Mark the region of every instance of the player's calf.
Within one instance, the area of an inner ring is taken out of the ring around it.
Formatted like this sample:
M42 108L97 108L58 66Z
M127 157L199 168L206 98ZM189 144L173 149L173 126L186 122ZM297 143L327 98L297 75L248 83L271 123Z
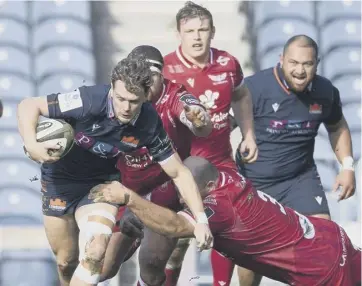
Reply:
M65 253L61 252L57 253L55 253L58 272L61 283L61 286L68 286L75 271L77 267L79 262L78 259L78 255L74 256L66 252Z

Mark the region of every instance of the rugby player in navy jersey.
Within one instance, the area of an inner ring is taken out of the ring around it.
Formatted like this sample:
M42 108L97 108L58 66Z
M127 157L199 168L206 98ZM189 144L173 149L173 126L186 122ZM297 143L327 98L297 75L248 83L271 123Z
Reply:
M91 189L103 182L111 180L116 171L115 162L120 153L133 151L139 148L147 147L153 159L157 161L180 189L183 197L200 221L194 232L201 248L212 247L212 237L199 192L190 172L183 164L173 149L171 142L163 128L161 119L151 104L146 102L146 97L152 84L152 74L149 65L143 57L129 57L119 62L112 72L111 85L83 86L72 92L63 94L51 94L47 96L24 99L18 106L18 126L26 148L33 161L41 162L44 224L49 243L56 257L61 285L81 286L86 285L96 285L99 281L106 249L115 223L115 218L119 205L104 203L96 203L88 196ZM66 119L75 130L75 145L64 158L53 158L48 153L49 149L57 149L56 144L40 143L36 141L36 126L40 115L51 118Z
M313 157L315 140L319 127L323 122L328 132L331 146L338 160L344 166L335 181L334 191L341 187L340 200L346 199L352 196L355 191L354 161L352 155L352 145L350 131L342 112L339 90L329 80L316 74L318 62L318 47L314 40L304 35L297 35L288 40L284 47L283 53L277 66L256 73L246 79L246 83L252 95L255 132L260 155L254 164L244 164L241 154L237 152L236 159L240 173L249 178L255 187L273 197L281 203L301 213L326 219L330 219L329 208ZM240 285L255 285L261 280L248 270L239 269Z

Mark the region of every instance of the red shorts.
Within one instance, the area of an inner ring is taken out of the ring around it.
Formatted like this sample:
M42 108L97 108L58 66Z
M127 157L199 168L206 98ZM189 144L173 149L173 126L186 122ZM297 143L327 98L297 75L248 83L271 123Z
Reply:
M160 206L168 208L177 212L177 211L181 210L182 207L180 203L178 195L172 180L169 180L162 184L154 188L148 195L144 196L144 198ZM122 205L119 209L116 219L117 223L122 217L126 207ZM114 233L119 231L118 223L113 229Z

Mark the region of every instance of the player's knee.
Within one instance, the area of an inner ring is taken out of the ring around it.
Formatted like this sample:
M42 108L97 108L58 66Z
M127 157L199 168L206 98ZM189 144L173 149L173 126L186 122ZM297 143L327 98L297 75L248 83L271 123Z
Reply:
M111 235L109 234L94 234L92 238L88 241L85 247L85 256L89 259L93 260L94 261L101 261L104 259L106 251Z
M179 239L175 248L170 257L168 261L167 266L172 269L181 267L183 260L189 246L191 239L187 238L185 239Z
M56 259L57 266L60 273L63 277L69 277L69 281L72 276L74 272L78 265L79 261L78 262L78 257L74 257L66 258L57 256Z
M262 278L263 277L250 270L245 268L239 267L238 268L238 273L239 283L240 285L251 286L256 286L260 285L260 282Z

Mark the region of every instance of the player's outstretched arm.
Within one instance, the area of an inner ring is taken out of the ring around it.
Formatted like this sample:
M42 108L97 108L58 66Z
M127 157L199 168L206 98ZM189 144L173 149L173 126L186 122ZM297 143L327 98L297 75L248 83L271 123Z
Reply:
M249 90L245 84L243 84L234 91L233 94L231 105L234 115L235 120L241 129L243 139L240 149L240 153L248 153L248 155L244 157L245 162L250 163L254 162L257 158L258 154L257 146L255 140L254 124L253 115L253 107L252 98Z
M146 200L139 196L134 192L122 185L121 183L115 181L109 184L103 184L93 187L88 198L92 199L96 202L109 202L126 205L142 222L143 224L159 234L171 237L179 238L180 237L193 237L194 227L185 217L163 207L161 207L151 202Z

